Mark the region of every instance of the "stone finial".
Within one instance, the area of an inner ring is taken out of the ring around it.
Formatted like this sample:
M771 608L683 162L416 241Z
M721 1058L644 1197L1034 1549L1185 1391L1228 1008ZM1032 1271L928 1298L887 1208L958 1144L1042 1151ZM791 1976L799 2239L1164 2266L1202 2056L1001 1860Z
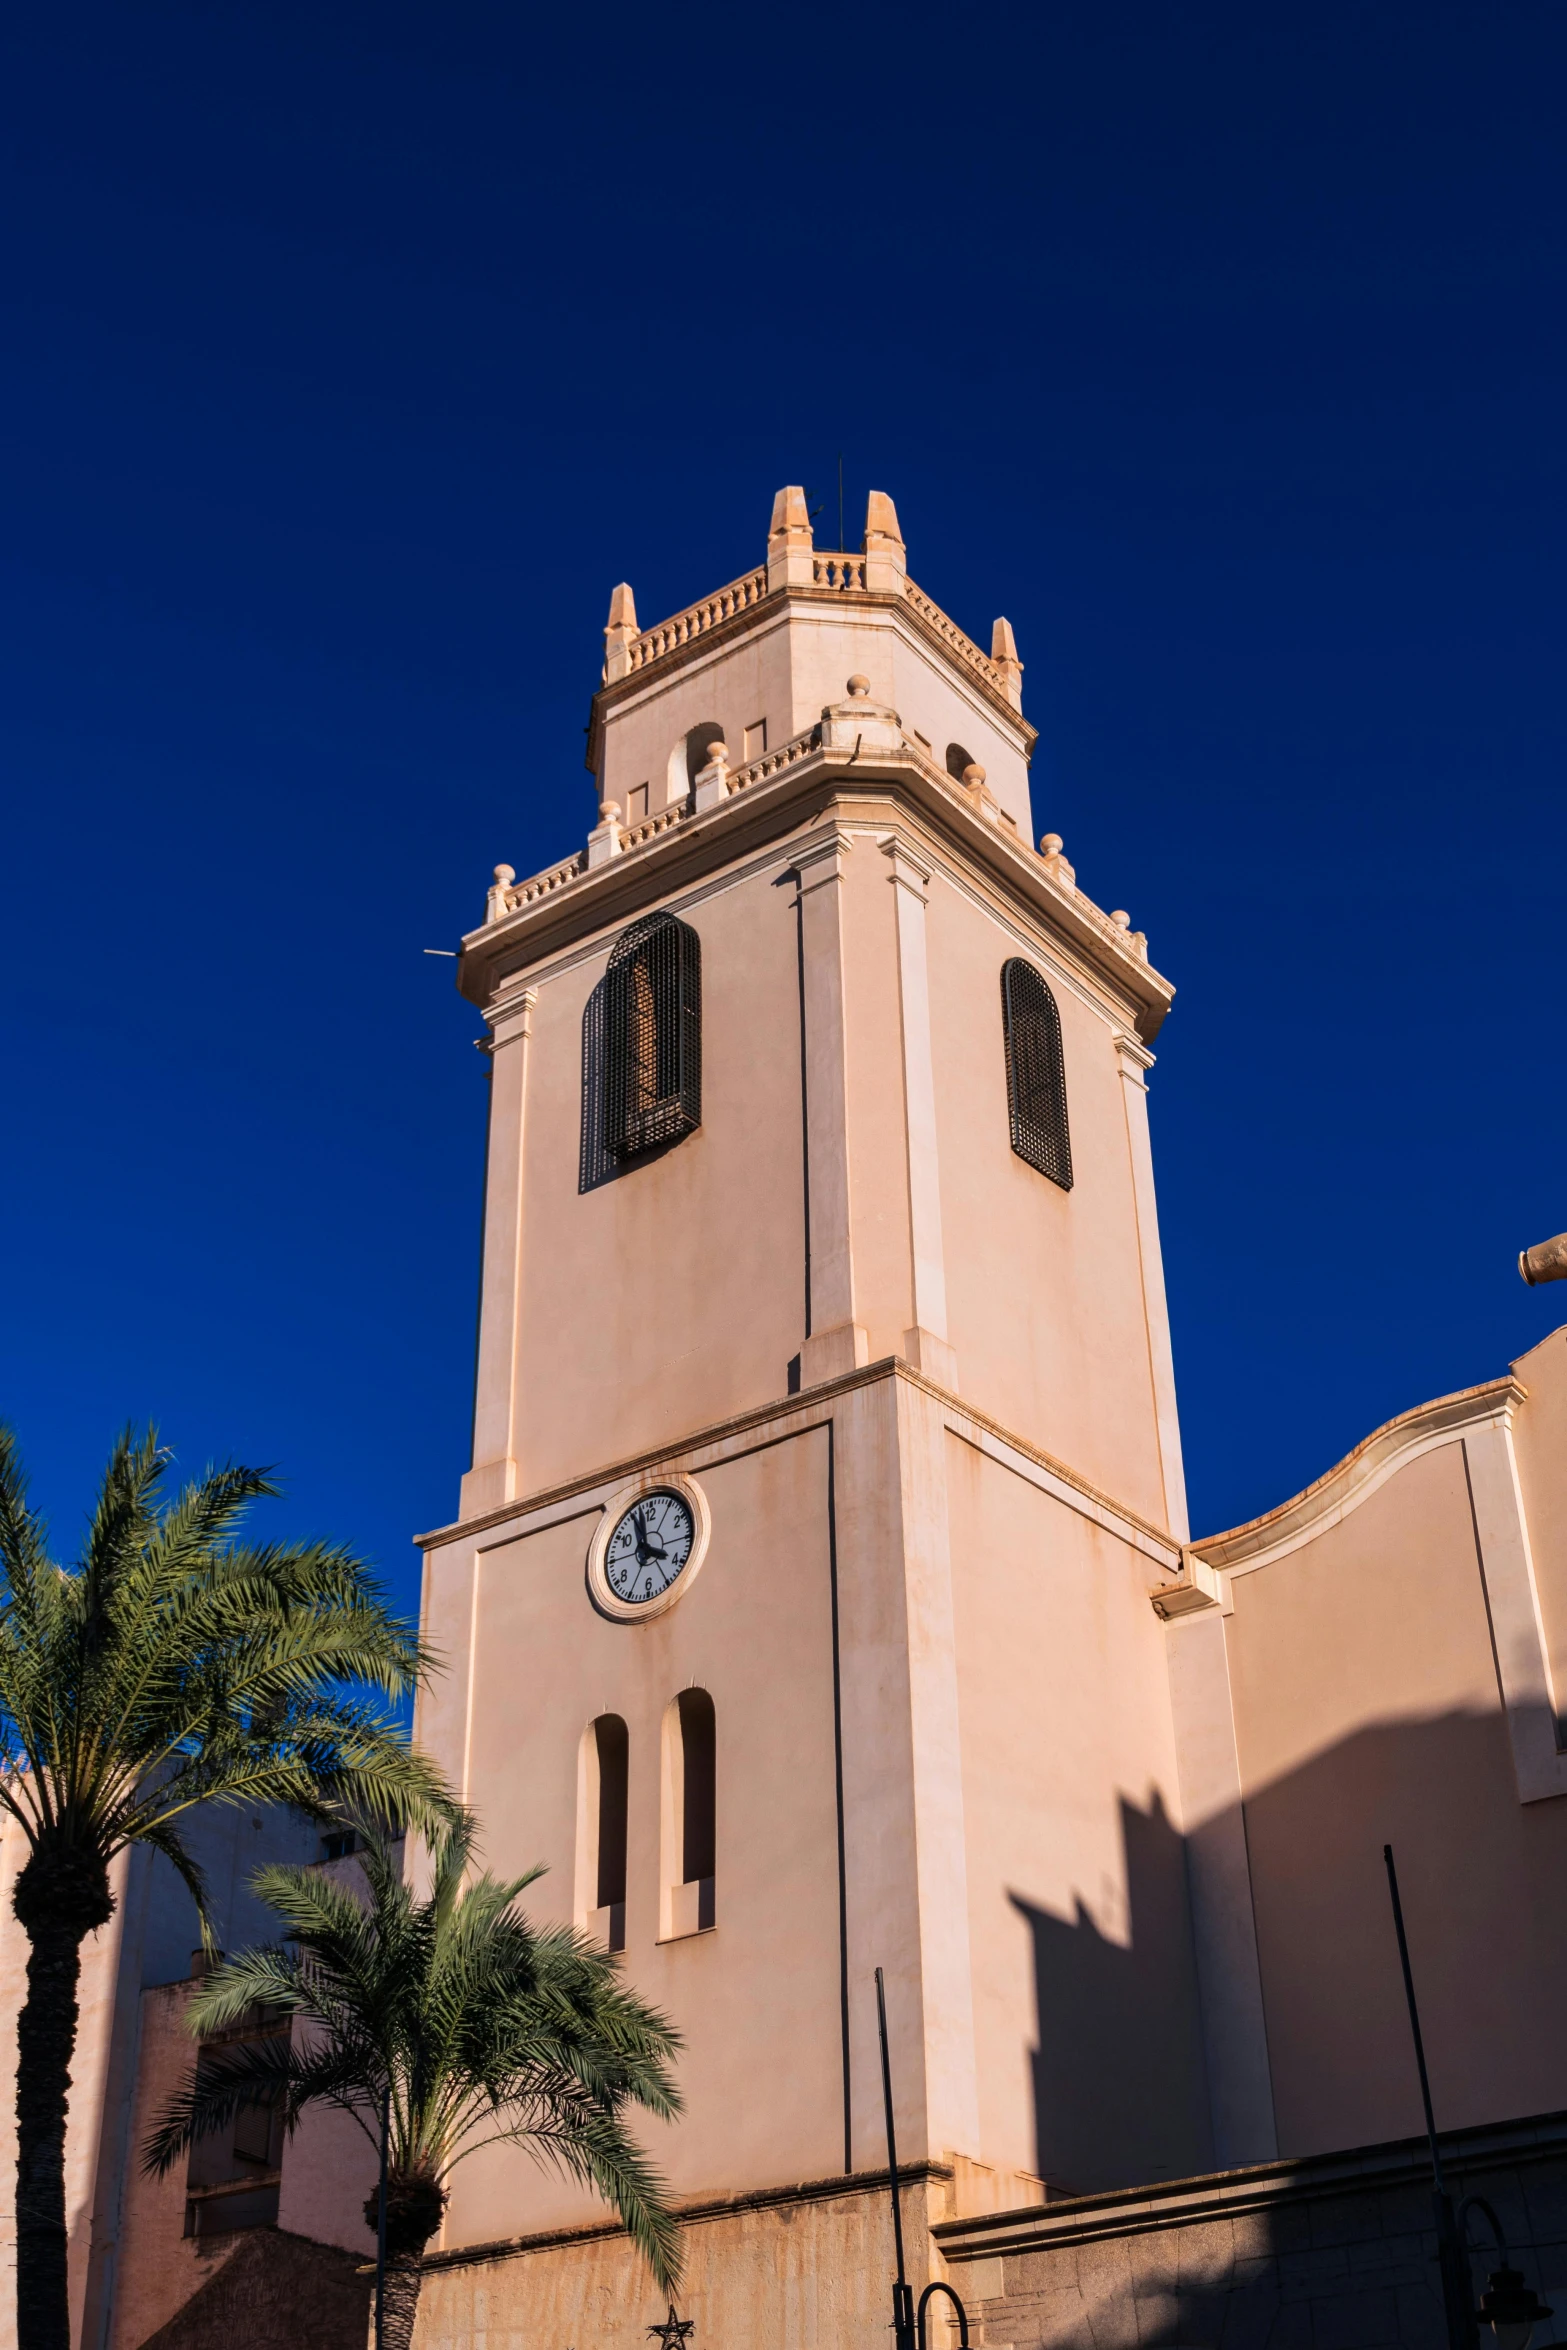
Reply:
M961 780L964 785L971 790L979 790L984 786L986 779L986 769L976 762L972 762L963 769Z
M895 543L899 550L903 549L904 543L893 499L887 494L872 489L868 497L864 544L868 552L873 540L880 539Z
M894 502L886 493L874 490L869 493L863 547L866 560L865 583L868 591L902 593L906 575L906 553Z
M822 708L820 739L824 753L849 752L851 765L863 754L878 752L900 752L907 748L898 713L890 706L871 699L868 679L857 673L848 680L848 699Z
M792 485L779 489L774 500L767 547L768 591L784 585L811 585L814 575L812 530L803 487Z
M632 587L623 581L612 592L608 623L604 632L605 651L604 682L610 683L626 675L629 669L629 648L639 633Z
M993 622L991 658L993 664L1000 673L1003 689L1010 704L1019 711L1022 706L1022 664L1018 656L1014 634L1010 622L1002 616Z
M1116 909L1111 911L1109 918L1112 924L1124 931L1129 931L1131 927L1131 918L1129 912L1123 909Z
M1062 836L1050 831L1040 839L1040 852L1046 867L1052 878L1066 888L1075 889L1075 869L1064 857Z
M769 542L779 538L794 540L801 537L807 545L812 543L811 526L803 487L792 485L777 490L775 497L769 531Z
M487 894L486 911L486 925L504 918L507 911L506 896L509 889L515 881L515 870L508 864L501 863L495 866L492 886Z

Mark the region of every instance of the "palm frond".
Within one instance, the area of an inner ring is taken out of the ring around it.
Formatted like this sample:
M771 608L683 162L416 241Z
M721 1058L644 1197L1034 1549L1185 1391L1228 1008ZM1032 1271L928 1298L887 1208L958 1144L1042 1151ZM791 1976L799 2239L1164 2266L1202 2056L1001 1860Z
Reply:
M276 2034L205 2054L186 2076L149 2137L143 2151L143 2171L163 2176L196 2140L228 2125L247 2105L274 2102L284 2109L286 2127L291 2092L302 2068L290 2041Z
M292 2117L313 2101L340 2106L366 2126L389 2094L393 2173L447 2179L457 2164L498 2139L526 2147L605 2199L621 2218L663 2289L673 2292L680 2268L679 2235L665 2185L628 2125L634 2107L668 2120L681 2110L672 2068L681 2043L671 2024L628 1988L614 1959L569 1929L535 1929L518 1904L535 1871L509 1881L472 1872L477 1830L470 1816L458 1812L431 1839L430 1892L418 1897L375 1841L363 1857L362 1892L309 1868L277 1865L258 1872L254 1888L278 1916L283 1944L242 1954L210 1974L191 1999L187 2020L198 2033L232 2031L258 2008L293 2019L287 2110ZM160 2124L159 2160L197 2109L188 2100Z
M170 1456L152 1427L124 1431L113 1446L77 1564L64 1569L50 1557L41 1522L30 1506L15 1436L0 1428L0 1798L33 1845L52 1838L107 1865L126 1844L145 1840L170 1858L206 1917L200 1876L184 1841L181 1818L199 1803L283 1805L325 1822L346 1813L396 1829L411 1824L433 1833L450 1814L452 1801L436 1769L413 1750L387 1706L425 1678L432 1661L411 1627L395 1619L370 1568L339 1543L255 1545L238 1539L246 1510L278 1489L271 1471L226 1463L164 1496Z

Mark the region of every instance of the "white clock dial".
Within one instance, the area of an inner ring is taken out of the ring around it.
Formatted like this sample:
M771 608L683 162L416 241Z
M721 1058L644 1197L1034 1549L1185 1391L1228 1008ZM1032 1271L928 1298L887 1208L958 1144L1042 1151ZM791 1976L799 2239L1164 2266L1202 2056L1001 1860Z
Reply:
M675 1491L659 1489L644 1495L623 1513L610 1536L603 1555L603 1579L614 1596L626 1605L639 1606L660 1598L673 1585L691 1558L695 1534L692 1512L684 1497Z

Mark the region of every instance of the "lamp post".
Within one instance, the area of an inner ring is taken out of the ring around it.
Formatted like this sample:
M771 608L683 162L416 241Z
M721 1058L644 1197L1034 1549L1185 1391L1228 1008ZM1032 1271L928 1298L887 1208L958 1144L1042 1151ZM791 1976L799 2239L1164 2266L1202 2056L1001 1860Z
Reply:
M1489 2272L1487 2288L1474 2315L1479 2322L1490 2326L1498 2350L1526 2350L1534 2326L1555 2313L1540 2301L1519 2270L1509 2265L1508 2248L1496 2213L1483 2197L1471 2195L1458 2207L1457 2230L1464 2255L1466 2283L1470 2276L1469 2264L1476 2248L1470 2244L1468 2230L1470 2214L1479 2211L1490 2227L1500 2259L1500 2265Z
M1439 2262L1449 2350L1479 2350L1478 2324L1490 2326L1497 2350L1526 2350L1534 2325L1553 2314L1528 2287L1521 2273L1508 2264L1506 2243L1494 2211L1482 2196L1468 2196L1455 2212L1444 2179L1392 1846L1384 1845L1384 1855L1431 2158ZM1477 2309L1472 2308L1471 2246L1468 2241L1468 2220L1477 2209L1488 2222L1502 2257L1500 2266L1490 2273L1487 2290Z
M967 2312L956 2290L942 2279L933 2279L925 2286L916 2309L911 2288L906 2279L883 1970L878 1966L875 1970L885 2120L896 2265L893 2325L895 2350L927 2350L927 2308L933 2296L943 2294L956 2309L960 2350L970 2350Z

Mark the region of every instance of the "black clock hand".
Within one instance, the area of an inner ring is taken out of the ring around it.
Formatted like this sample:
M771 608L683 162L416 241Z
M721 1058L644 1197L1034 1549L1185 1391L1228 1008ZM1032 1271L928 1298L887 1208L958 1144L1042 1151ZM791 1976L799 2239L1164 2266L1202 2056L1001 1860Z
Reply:
M662 1544L657 1542L647 1531L645 1508L634 1513L638 1530L638 1563L641 1567L654 1558L667 1560L669 1554Z

